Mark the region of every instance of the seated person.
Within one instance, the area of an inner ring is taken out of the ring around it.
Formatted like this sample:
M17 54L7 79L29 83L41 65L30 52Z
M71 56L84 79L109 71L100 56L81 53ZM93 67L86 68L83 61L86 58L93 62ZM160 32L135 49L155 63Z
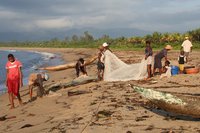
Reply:
M29 75L28 84L30 96L30 100L32 100L32 91L34 87L37 87L37 96L42 97L45 93L46 95L46 93L43 87L43 81L47 81L49 78L49 76L45 73L33 73Z
M165 77L170 78L171 76L171 69L170 65L169 67L170 63L167 59L167 61L165 61L165 65L162 70L163 74L161 74L160 79L164 78Z
M82 72L83 75L87 75L85 62L83 58L81 58L77 61L76 65L75 70L76 68L76 74L78 78L80 76L80 72Z

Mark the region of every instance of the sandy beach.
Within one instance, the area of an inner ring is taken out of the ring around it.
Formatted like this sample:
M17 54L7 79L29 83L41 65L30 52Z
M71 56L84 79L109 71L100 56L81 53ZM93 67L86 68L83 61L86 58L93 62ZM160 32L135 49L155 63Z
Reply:
M167 80L167 78L160 80L158 76L149 81L138 81L116 82L103 82L105 81L93 82L82 85L60 89L42 98L38 98L30 103L29 100L28 89L25 85L21 90L22 99L25 104L24 106L19 106L17 100L15 100L16 109L9 110L9 103L7 94L0 96L0 117L7 115L7 117L15 117L0 122L0 132L5 133L46 133L50 132L55 133L126 133L161 133L165 133L172 131L176 133L188 133L195 132L200 133L200 121L196 119L174 117L161 110L155 110L142 106L147 101L134 91L129 85L130 84L162 91L164 92L179 93L183 95L193 95L200 96L200 73L192 75L183 74L174 76ZM18 50L30 50L60 54L66 63L73 62L82 57L86 59L98 53L97 49L81 49L47 48L11 48ZM64 71L49 72L50 80L44 84L47 85L58 83L65 83L71 81L76 77L75 73L75 69L62 70ZM143 57L143 51L114 51L115 54L127 64L140 62ZM200 52L196 51L193 51L190 56L188 66L200 66ZM179 53L178 51L172 51L167 54L172 65L177 65L177 60ZM96 62L95 62L87 67L87 71L90 76L97 75ZM67 93L71 91L76 92L83 91L83 94L70 96ZM3 49L12 49L10 48L0 48ZM151 82L152 80L157 82Z

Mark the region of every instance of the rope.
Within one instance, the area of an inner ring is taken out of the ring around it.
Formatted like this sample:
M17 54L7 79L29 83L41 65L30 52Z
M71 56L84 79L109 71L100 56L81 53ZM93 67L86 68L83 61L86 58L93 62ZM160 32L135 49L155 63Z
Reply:
M81 131L80 133L83 133L88 126L90 124L91 124L94 117L92 116L90 120ZM102 103L102 101L101 101L98 106L94 114L96 115L94 115L95 117L98 113L100 106ZM104 93L103 91L102 97L103 97Z

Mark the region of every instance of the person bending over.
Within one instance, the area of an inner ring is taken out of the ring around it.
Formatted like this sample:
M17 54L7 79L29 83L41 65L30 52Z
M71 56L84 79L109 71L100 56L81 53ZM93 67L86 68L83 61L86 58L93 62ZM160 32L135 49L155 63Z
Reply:
M172 46L170 45L166 45L166 47L158 53L155 55L154 60L154 65L153 74L155 75L156 68L157 69L159 69L159 73L161 76L162 72L162 60L164 57L166 62L168 60L167 57L168 50L169 52L172 48Z
M83 58L81 58L77 61L76 65L75 70L76 68L76 76L79 77L80 76L80 72L82 72L83 75L87 75L85 62Z
M44 97L42 96L46 94L46 90L45 92L43 85L43 81L47 81L49 78L49 76L45 73L33 73L29 75L29 79L28 84L30 97L30 101L32 101L32 95L34 86L35 87L37 87L37 96L40 97Z

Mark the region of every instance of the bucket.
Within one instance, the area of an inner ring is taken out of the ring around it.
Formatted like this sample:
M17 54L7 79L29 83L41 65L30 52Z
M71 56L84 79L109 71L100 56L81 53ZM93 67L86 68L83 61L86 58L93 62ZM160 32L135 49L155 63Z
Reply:
M177 66L171 66L171 74L173 75L177 75L179 72L179 67Z

